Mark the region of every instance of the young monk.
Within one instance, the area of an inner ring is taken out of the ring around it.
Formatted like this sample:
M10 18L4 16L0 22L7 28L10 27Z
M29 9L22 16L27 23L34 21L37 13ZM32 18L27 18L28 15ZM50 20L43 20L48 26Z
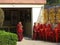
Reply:
M34 23L33 30L33 40L36 40L37 36L37 27L36 23Z
M17 31L18 37L18 41L21 41L23 38L23 29L22 22L19 22L17 25Z

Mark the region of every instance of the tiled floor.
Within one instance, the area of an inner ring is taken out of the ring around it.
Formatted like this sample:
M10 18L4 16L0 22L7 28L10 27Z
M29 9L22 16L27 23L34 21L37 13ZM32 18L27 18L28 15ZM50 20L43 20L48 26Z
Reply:
M60 45L60 43L55 43L49 42L39 41L35 41L28 39L24 38L21 42L17 42L17 45Z

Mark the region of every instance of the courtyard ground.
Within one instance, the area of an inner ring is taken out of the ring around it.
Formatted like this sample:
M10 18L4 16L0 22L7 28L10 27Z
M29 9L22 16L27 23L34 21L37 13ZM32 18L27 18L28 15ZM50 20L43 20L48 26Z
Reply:
M22 38L24 39L20 42L17 42L17 45L60 45L60 43L55 43L43 41L39 41L33 40L30 39L25 37L26 38Z

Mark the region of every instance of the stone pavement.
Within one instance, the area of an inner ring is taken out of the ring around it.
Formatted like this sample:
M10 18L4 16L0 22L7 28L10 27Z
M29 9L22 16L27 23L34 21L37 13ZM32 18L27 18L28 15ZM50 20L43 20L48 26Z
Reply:
M48 42L40 41L36 41L24 38L21 42L17 42L17 45L60 45L60 43L56 43Z

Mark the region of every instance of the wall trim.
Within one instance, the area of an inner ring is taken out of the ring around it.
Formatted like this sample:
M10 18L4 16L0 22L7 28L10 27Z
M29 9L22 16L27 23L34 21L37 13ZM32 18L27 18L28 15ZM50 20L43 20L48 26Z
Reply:
M29 5L25 4L27 5L15 4L0 4L0 8L30 8L37 7L35 8L40 7L44 5Z

